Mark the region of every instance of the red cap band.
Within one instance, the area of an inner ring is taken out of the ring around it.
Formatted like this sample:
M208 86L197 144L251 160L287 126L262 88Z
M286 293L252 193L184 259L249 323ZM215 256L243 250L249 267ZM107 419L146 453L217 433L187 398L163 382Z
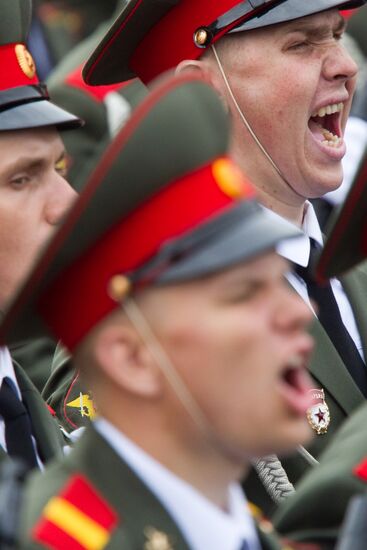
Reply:
M31 55L24 44L8 44L0 47L0 56L2 65L2 69L0 72L0 91L16 87L36 84L40 83L37 76L35 64Z
M134 211L119 224L111 229L69 267L61 273L42 296L39 305L39 310L54 334L71 350L76 347L89 330L116 307L116 302L108 295L108 285L113 275L131 272L143 264L169 239L176 238L200 224L219 214L234 203L236 199L253 198L255 194L253 189L236 166L228 158L219 158L212 163L185 176L168 185Z
M82 74L83 64L80 66L67 76L65 82L72 87L79 89L90 96L95 100L99 102L103 102L106 96L111 92L117 91L122 89L129 85L132 81L128 81L121 83L109 85L91 86L85 83L83 79Z
M194 42L193 37L196 30L200 27L209 25L214 21L239 3L239 0L221 0L202 2L195 0L183 0L173 8L154 26L137 47L131 59L130 66L143 82L147 83L159 74L174 67L181 61L185 59L197 59L206 51L197 47ZM217 41L228 29L224 29L216 38Z

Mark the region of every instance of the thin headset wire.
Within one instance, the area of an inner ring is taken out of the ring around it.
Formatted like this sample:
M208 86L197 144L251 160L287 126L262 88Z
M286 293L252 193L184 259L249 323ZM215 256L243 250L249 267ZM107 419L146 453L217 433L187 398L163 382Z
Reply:
M155 360L157 365L161 370L188 414L199 428L201 432L210 444L215 448L223 446L216 436L197 402L192 396L186 385L173 366L171 361L150 327L144 316L135 302L132 297L128 297L120 304L127 317L138 332L143 341L148 348ZM278 503L282 498L295 491L288 478L286 473L280 462L274 454L259 460L254 459L250 461L258 472L267 490L273 499Z
M279 175L289 188L291 188L293 192L297 193L287 180L272 158L263 146L252 129L241 109L232 90L220 59L217 52L214 44L212 44L211 48L215 57L216 61L222 77L232 101L242 121L257 145ZM302 446L298 445L298 451L309 464L313 466L317 465L318 461Z
M263 146L253 130L250 125L242 111L232 90L228 80L214 44L212 44L211 48L215 57L218 67L228 92L233 103L243 123L253 139L261 151L265 156L277 173L290 189L298 195L301 196L294 189L290 184L275 162L270 155Z

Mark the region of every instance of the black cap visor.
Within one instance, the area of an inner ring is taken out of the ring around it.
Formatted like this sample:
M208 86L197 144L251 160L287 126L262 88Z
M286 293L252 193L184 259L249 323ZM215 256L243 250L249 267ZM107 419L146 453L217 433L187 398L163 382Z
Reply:
M288 0L284 3L280 4L273 9L264 14L259 17L254 18L236 27L230 31L231 33L249 30L289 21L307 16L333 8L337 8L341 10L359 7L365 4L367 0L352 0L348 1L334 0Z
M46 99L34 101L27 103L19 104L6 110L0 111L0 131L6 131L37 128L42 127L54 126L61 130L72 129L79 128L83 123L79 118L64 110L52 103Z
M224 213L184 236L164 245L152 260L130 275L132 282L137 286L149 284L165 284L182 282L211 275L253 258L274 249L279 242L285 239L300 236L301 232L298 228L275 214L266 210L253 201L246 201Z
M5 131L36 128L47 126L55 126L59 129L71 129L80 127L83 123L80 119L50 102L46 85L40 83L37 85L25 86L21 86L0 91L0 131Z

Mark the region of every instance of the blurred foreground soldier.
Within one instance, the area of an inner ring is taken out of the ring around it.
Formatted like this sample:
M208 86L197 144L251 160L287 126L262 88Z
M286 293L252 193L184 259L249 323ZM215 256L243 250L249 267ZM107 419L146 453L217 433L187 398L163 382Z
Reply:
M20 548L67 548L237 550L280 549L280 544L269 534L256 530L238 482L247 470L251 457L286 451L309 440L311 432L304 413L310 403L308 375L305 368L313 345L306 329L312 313L283 280L288 263L273 251L279 240L299 234L294 226L266 211L253 200L254 190L227 155L229 131L226 113L213 90L195 77L188 75L162 82L138 109L107 150L75 206L16 299L2 325L1 337L7 341L48 329L73 353L85 385L92 391L98 415L69 454L40 476L31 475L26 485L21 513Z
M50 103L46 88L38 81L35 64L25 45L25 41L30 22L31 4L26 0L0 0L0 60L2 67L0 78L0 217L1 221L0 244L0 311L2 317L15 291L31 267L37 253L59 224L76 195L64 178L66 167L66 155L58 130L79 127L80 119ZM6 452L13 457L21 458L29 468L36 466L61 452L61 443L58 429L39 394L21 368L13 364L8 348L0 347L0 457L3 458Z
M213 3L207 0L182 0L177 3L147 0L131 0L87 63L83 73L87 83L96 85L112 83L138 76L146 83L166 69L184 70L192 67L212 83L228 106L233 119L233 129L231 153L256 186L259 199L264 205L302 228L305 234L299 240L281 246L278 251L296 265L296 273L289 277L290 283L312 309L312 300L318 304L318 317L313 324L312 333L316 341L315 353L309 368L314 380L313 405L306 415L317 436L307 452L283 462L291 482L295 482L314 461L343 420L362 403L367 395L367 372L365 361L367 350L367 295L358 291L361 276L355 272L341 282L333 280L328 288L320 289L313 279L312 267L323 242L320 227L309 199L320 197L338 187L343 180L342 161L346 149L343 137L355 87L357 66L345 50L341 40L346 24L339 10L362 5L363 1L314 0L305 2L297 0L251 2L230 0ZM265 494L262 505L269 504Z

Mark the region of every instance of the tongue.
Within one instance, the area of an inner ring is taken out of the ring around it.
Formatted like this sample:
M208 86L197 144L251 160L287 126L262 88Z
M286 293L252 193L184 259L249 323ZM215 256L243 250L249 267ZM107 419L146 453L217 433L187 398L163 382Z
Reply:
M311 388L311 382L307 372L300 369L293 369L288 371L286 375L283 379L283 383L280 388L281 393L288 404L294 411L301 415L305 413L312 404L312 399L309 392Z
M320 124L311 119L310 118L308 126L311 132L316 139L321 142L325 140L325 138L323 134L324 129L320 126Z

